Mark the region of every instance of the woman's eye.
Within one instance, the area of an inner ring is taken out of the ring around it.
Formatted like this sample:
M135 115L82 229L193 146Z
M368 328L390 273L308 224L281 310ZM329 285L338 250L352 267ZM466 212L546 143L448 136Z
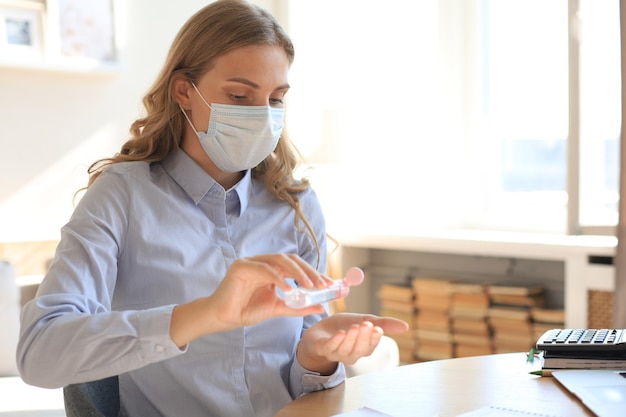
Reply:
M284 99L282 98L270 98L270 104L276 105L280 105L284 104Z
M245 95L241 95L231 94L230 96L233 100L237 101L241 101L245 99L246 97Z

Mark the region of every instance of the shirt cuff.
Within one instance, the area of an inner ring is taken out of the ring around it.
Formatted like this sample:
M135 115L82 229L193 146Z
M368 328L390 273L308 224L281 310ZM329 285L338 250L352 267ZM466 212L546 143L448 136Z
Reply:
M145 363L154 363L186 352L187 348L181 349L171 340L170 333L170 325L172 312L175 305L170 305L137 312L135 318L138 331L138 341L142 357Z
M291 391L294 398L296 398L311 392L332 388L342 383L345 379L345 368L343 363L339 362L336 371L332 374L327 376L323 376L318 373L307 370L301 366L299 362L295 359L291 368L290 381Z

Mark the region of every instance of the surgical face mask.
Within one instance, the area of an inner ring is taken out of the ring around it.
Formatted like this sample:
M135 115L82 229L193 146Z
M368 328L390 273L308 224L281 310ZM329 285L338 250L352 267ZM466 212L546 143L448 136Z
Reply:
M197 136L205 152L220 170L230 173L246 170L255 167L267 157L276 147L283 129L284 121L284 109L267 106L245 106L208 103L200 93L196 86L192 83L194 88L204 102L211 110L207 132L198 132L182 107L181 109Z

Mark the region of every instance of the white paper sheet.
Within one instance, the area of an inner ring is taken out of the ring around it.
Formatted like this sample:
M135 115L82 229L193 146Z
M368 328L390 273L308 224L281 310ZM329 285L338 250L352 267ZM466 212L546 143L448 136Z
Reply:
M351 412L338 414L332 417L394 417L389 415L375 410L367 407L363 407L359 409Z
M488 406L470 412L464 413L456 417L561 417L556 415L533 412L515 409L506 408L502 407Z

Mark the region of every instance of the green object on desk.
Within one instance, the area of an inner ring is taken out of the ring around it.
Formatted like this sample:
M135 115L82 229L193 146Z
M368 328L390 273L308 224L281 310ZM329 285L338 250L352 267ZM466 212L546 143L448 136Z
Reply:
M539 369L541 370L537 370L529 372L529 374L534 375L545 377L551 377L552 375L552 370L550 369Z
M533 362L535 358L540 356L542 353L542 351L534 348L531 348L527 354L527 362Z

